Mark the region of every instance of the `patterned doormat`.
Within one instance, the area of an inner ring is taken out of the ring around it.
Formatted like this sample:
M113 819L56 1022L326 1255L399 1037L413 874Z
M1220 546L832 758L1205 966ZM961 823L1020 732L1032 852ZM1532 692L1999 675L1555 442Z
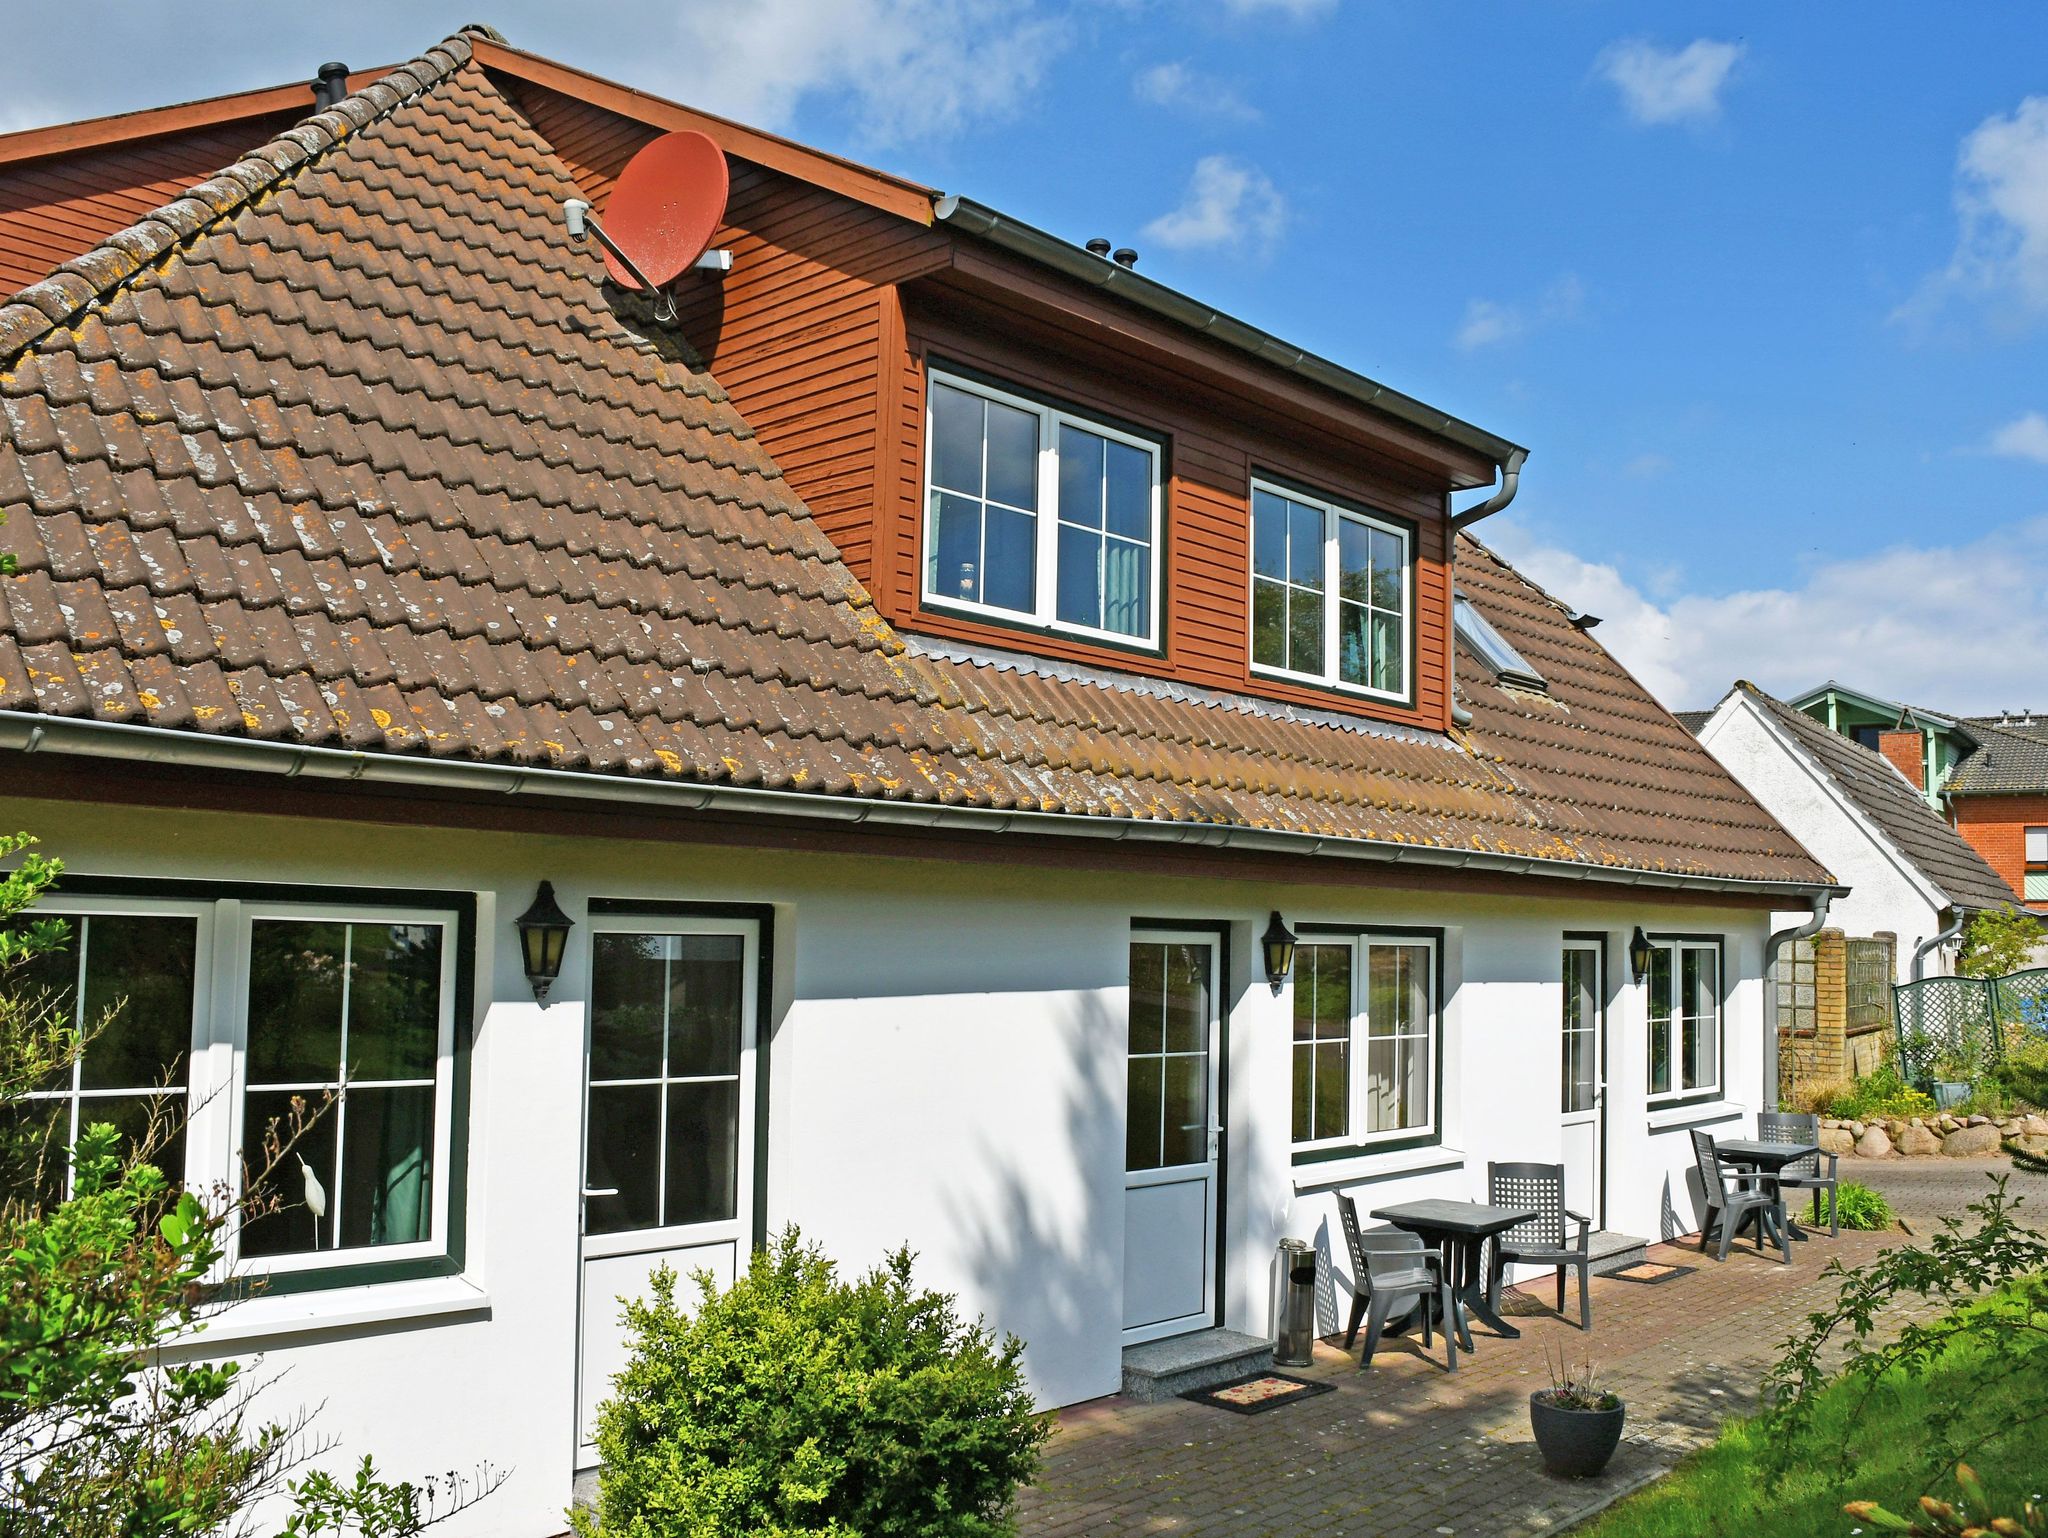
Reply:
M1646 1261L1605 1274L1614 1279L1648 1285L1656 1285L1695 1273L1696 1267Z
M1313 1382L1277 1372L1266 1372L1179 1394L1179 1398L1244 1415L1258 1414L1335 1390L1335 1385L1327 1382Z

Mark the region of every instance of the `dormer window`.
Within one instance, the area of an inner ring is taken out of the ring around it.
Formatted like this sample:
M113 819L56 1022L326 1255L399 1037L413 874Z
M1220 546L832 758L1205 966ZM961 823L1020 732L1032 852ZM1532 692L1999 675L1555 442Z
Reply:
M1497 682L1503 685L1547 693L1547 681L1479 612L1461 592L1454 597L1454 625L1457 636L1466 642L1492 671Z
M1159 444L1055 406L934 369L928 401L924 598L926 605L1128 645L1157 646L1161 481Z
M1401 524L1294 489L1254 480L1252 492L1251 661L1253 673L1403 701L1411 695L1412 538Z

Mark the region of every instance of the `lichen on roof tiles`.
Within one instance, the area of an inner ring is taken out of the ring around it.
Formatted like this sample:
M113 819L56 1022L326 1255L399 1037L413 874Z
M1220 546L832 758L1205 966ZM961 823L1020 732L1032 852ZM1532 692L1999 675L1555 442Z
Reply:
M278 138L0 307L0 507L21 574L0 585L0 708L309 745L860 797L1245 827L1724 878L1815 884L1826 876L1561 609L1474 541L1459 541L1458 575L1482 613L1552 680L1541 704L1460 674L1474 722L1452 737L1360 730L1354 724L917 651L884 620L710 374L632 298L604 287L597 255L562 238L556 210L578 190L566 166L456 37Z

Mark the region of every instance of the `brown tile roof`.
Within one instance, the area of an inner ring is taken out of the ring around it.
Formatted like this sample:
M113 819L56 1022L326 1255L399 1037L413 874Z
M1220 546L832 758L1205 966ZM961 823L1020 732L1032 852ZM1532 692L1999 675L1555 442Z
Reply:
M1842 793L1906 857L1951 905L1972 911L2014 904L2017 895L1968 842L1933 810L1918 790L1883 756L1830 729L1802 711L1767 694L1748 681L1738 681L1735 689L1747 696Z
M313 118L0 307L0 542L21 572L0 586L0 711L315 747L865 799L1256 829L1666 876L1819 885L1824 874L1562 610L1474 543L1460 546L1459 576L1482 611L1553 683L1548 699L1468 684L1474 723L1464 743L1108 679L931 654L887 626L717 385L682 346L608 301L595 251L564 239L559 204L578 189L549 146L475 63L461 35Z

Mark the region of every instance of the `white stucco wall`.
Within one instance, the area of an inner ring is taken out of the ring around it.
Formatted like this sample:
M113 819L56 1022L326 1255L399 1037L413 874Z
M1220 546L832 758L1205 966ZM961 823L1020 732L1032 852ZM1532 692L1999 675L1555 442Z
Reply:
M1896 937L1897 981L1908 981L1914 949L1940 931L1942 903L1896 847L1844 803L1830 781L1802 754L1792 749L1739 693L1717 711L1700 739L1729 772L1850 891L1832 903L1827 924L1857 938L1889 932ZM1951 952L1944 947L1930 954L1923 968L1927 976L1949 971ZM1779 914L1779 927L1801 923L1809 914L1803 911Z
M1685 1125L1746 1126L1763 1084L1760 957L1771 916L1758 910L1587 898L1580 887L1541 898L1402 892L1386 869L1358 866L1319 886L1062 870L1005 861L974 865L728 848L0 800L0 827L31 829L77 873L475 890L480 900L466 1276L383 1293L250 1303L223 1327L255 1332L278 1409L313 1404L341 1462L370 1451L393 1477L495 1463L511 1482L450 1533L557 1533L573 1470L583 1027L588 983L587 902L594 896L775 905L768 1204L771 1227L793 1220L855 1270L905 1241L918 1251L921 1282L959 1292L965 1309L1025 1338L1031 1383L1046 1405L1113 1393L1120 1382L1126 944L1133 916L1227 922L1230 1080L1224 1317L1235 1328L1269 1330L1273 1244L1285 1232L1331 1244L1334 1186L1354 1189L1363 1211L1416 1195L1483 1196L1486 1160L1556 1157L1562 931L1609 935L1609 1226L1654 1238L1694 1228ZM1291 996L1268 991L1254 938L1276 907L1292 922L1441 926L1446 974L1443 1142L1435 1151L1295 1166L1289 1146ZM1642 991L1625 982L1627 935L1639 923L1652 930L1721 935L1727 944L1726 1079L1722 1101L1653 1119L1646 1108ZM544 875L580 927L546 1011L532 1004L510 926ZM1326 1323L1341 1323L1347 1292L1330 1290Z

